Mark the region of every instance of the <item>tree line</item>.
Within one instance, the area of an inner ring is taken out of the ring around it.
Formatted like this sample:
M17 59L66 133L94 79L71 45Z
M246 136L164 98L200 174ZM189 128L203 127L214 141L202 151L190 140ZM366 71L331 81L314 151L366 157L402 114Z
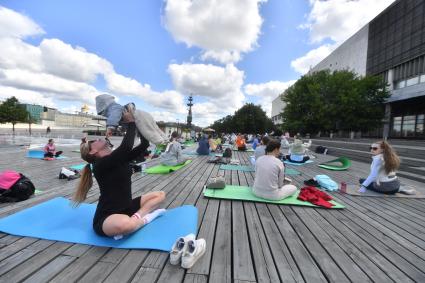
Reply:
M243 107L239 109L232 115L228 115L225 117L214 122L210 127L214 129L217 133L227 133L234 132L241 133L262 134L268 132L274 131L274 126L271 119L267 116L264 110L259 106L255 105L252 103L246 103Z
M4 102L0 104L0 124L7 123L12 123L13 134L15 131L15 125L18 123L29 123L30 126L34 121L29 112L25 109L24 105L20 104L16 97L12 96L4 101ZM30 128L31 130L31 125Z
M384 102L390 95L381 77L375 76L366 76L362 77L357 75L353 72L347 70L330 72L328 69L303 76L293 85L286 90L281 97L283 101L286 105L282 112L283 128L292 132L308 133L313 134L321 132L346 131L364 131L373 130L381 126L384 115Z
M303 76L293 85L280 95L285 106L281 113L283 124L275 127L262 108L251 103L246 104L232 115L227 116L214 122L210 127L219 132L263 133L272 131L277 132L288 131L294 134L299 133L304 134L308 133L315 134L322 132L351 131L365 131L377 129L381 126L384 115L384 102L390 95L382 78L378 76L358 76L354 72L346 70L330 72L328 69Z

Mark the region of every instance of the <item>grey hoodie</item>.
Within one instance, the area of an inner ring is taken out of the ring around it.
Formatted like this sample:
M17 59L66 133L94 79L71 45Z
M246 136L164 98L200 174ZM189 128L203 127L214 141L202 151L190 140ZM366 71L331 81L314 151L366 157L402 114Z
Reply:
M134 104L133 107L128 108L132 112L139 132L149 141L155 144L159 144L164 143L168 141L168 139L164 132L160 129L151 115L147 112L140 110L134 109ZM103 94L96 97L96 107L98 114L107 117L106 124L108 128L116 128L121 120L124 108L125 107L115 102L115 98L111 95L107 94Z
M100 95L95 98L96 102L96 110L98 114L107 117L106 125L108 128L113 127L117 127L122 117L122 115L124 107L119 104L115 102L115 98L111 95L107 94L103 94L101 95Z

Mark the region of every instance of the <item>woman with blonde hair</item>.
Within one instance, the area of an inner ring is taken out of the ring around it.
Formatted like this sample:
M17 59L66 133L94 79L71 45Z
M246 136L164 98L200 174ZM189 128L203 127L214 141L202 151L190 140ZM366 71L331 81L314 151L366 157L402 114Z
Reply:
M373 143L370 147L372 155L372 159L371 170L369 176L365 179L359 179L361 185L359 191L359 192L363 193L367 190L371 190L379 193L390 194L394 194L399 192L400 186L400 182L396 175L396 171L400 165L400 160L396 153L389 143L385 141L378 141L380 142Z
M137 147L133 148L136 131L136 128L133 115L127 111L123 115L123 121L128 124L127 131L120 146L116 150L112 151L108 143L103 139L99 139L92 141L88 141L84 139L80 146L81 158L89 163L82 169L82 177L73 198L74 203L77 206L86 199L86 195L93 184L92 173L93 173L98 183L100 191L100 195L93 221L93 226L94 230L98 235L119 238L123 235L132 233L162 214L166 210L162 209L157 209L160 204L165 198L165 193L161 191L147 193L132 200L131 183L132 170L129 162L144 152L149 145L149 143L145 138L141 137L142 142Z

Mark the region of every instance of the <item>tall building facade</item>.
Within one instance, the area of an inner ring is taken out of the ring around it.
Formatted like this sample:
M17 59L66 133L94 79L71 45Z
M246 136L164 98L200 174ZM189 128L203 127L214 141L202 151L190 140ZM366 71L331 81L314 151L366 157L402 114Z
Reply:
M380 75L388 85L391 96L386 103L386 115L383 125L382 136L394 138L425 138L425 0L397 0L364 27L335 50L331 54L310 70L310 72L320 71L325 69L336 70L346 69L355 71L358 75Z
M279 96L275 98L272 102L272 108L271 117L273 124L278 125L282 124L282 112L285 106L285 104L282 100L282 98L280 94Z

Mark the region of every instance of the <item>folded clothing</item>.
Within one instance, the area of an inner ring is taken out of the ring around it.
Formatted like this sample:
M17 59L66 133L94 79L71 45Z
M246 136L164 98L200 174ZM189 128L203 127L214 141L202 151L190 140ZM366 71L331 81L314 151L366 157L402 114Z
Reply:
M332 208L333 204L328 201L333 200L332 196L331 196L315 187L309 186L301 188L298 198L298 199L303 201L307 201L318 206L321 206L327 208Z

